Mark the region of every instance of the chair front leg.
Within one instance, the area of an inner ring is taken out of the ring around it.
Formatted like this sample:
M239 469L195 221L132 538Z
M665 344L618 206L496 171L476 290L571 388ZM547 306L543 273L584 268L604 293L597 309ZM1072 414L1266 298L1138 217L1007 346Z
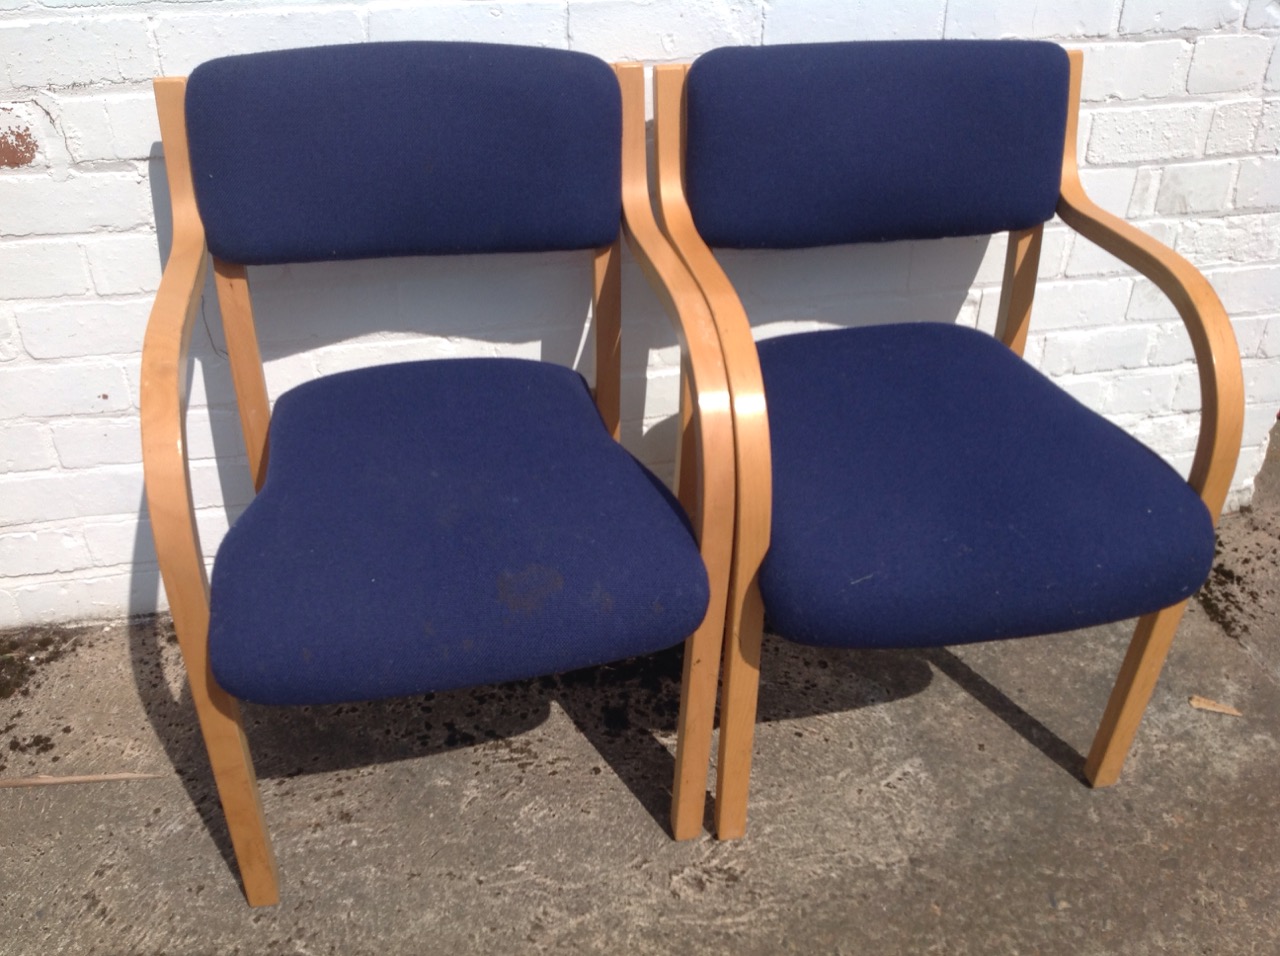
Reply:
M253 907L274 905L279 902L278 871L262 808L259 789L243 725L238 701L219 686L212 676L207 653L207 613L194 615L198 620L188 620L181 599L173 601L174 619L199 724L235 854L247 902Z
M1109 787L1117 781L1153 692L1187 602L1183 602L1143 616L1139 620L1085 765L1085 776L1094 788Z
M731 592L732 596L726 622L723 683L721 703L715 813L716 837L722 840L739 839L745 834L752 754L760 675L760 659L764 611L757 578L753 576L744 588L735 579Z

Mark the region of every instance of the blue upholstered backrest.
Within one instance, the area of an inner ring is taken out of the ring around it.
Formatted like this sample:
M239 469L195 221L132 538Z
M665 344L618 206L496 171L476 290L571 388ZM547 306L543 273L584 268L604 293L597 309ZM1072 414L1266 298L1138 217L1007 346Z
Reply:
M197 200L212 254L234 263L257 264L407 255L589 248L613 242L620 224L620 101L617 81L608 65L588 54L477 43L398 42L312 48L226 57L199 65L188 80L186 113Z
M696 60L688 74L686 179L689 202L699 231L710 246L780 248L980 234L1032 226L1052 217L1057 202L1066 119L1069 67L1065 51L1050 43L1018 41L892 41L806 44L713 50Z

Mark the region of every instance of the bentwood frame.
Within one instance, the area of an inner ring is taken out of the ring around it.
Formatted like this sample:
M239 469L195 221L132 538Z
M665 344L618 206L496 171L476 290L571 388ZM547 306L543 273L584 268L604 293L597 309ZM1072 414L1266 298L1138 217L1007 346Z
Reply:
M270 906L279 900L278 875L238 701L219 686L211 673L208 647L209 583L196 523L187 454L185 402L190 342L210 259L193 185L185 116L186 78L157 78L154 85L168 175L174 238L144 339L141 382L143 455L147 496L158 559L198 717L249 904ZM623 114L622 231L674 324L681 351L682 394L678 497L689 512L710 581L710 605L702 624L686 642L671 820L674 837L685 840L701 833L734 524L733 434L729 394L716 328L702 296L675 252L664 242L649 205L643 127L644 95L643 68L637 65L617 66ZM261 489L267 470L271 408L254 322L246 268L214 258L213 269L249 466L255 489ZM596 355L595 401L609 433L618 438L620 414L621 240L595 251L592 304Z
M685 81L689 64L656 66L654 80L658 204L665 232L697 280L715 320L725 358L734 413L736 472L736 525L725 648L716 791L716 830L722 840L744 835L758 685L763 613L757 574L769 544L771 499L770 441L762 376L746 314L729 280L696 229L684 191ZM1220 301L1204 277L1185 259L1092 202L1082 188L1077 163L1077 137L1083 53L1069 50L1070 74L1066 130L1057 213L1068 226L1154 282L1175 306L1193 343L1203 401L1199 436L1189 481L1216 523L1228 492L1240 446L1243 414L1242 370L1234 334ZM1085 764L1084 773L1094 787L1106 787L1117 781L1185 608L1185 601L1140 618ZM1042 225L1010 233L995 335L1020 356L1026 344L1043 230Z

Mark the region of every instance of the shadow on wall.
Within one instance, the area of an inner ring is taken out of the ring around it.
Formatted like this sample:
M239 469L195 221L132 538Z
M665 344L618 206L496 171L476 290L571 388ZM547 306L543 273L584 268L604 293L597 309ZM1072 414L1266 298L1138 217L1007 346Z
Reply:
M371 364L458 355L516 355L571 366L593 379L593 347L589 317L590 255L575 253L370 261L251 269L258 332L271 396L318 375ZM245 705L245 718L261 779L268 785L299 773L324 772L421 756L466 745L511 746L510 739L544 721L555 699L662 828L667 827L682 652L677 648L650 658L504 686L349 706L281 709ZM888 321L963 321L969 289L987 246L983 241L850 247L804 252L731 252L723 260L761 334ZM140 503L134 554L130 641L133 677L151 723L233 873L231 849L186 687L175 698L163 676L164 657L175 655L171 626L152 615L160 584L145 499ZM251 500L252 492L212 283L192 339L190 376L192 477L207 560L225 528ZM762 691L760 720L769 721L867 706L919 693L931 682L931 660L914 653L836 654L772 641L769 666L782 676ZM624 256L623 444L660 468L675 459L677 381L655 379L647 373L652 352L675 349L674 333L629 255ZM158 143L149 166L160 262L166 261L173 236L167 181ZM670 414L643 419L651 388L667 388Z

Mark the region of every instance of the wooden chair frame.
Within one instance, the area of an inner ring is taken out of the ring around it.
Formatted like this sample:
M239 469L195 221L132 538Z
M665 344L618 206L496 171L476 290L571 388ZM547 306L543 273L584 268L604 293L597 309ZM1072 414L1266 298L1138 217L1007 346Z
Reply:
M685 85L689 64L655 67L654 92L659 210L664 230L701 287L720 334L733 406L737 475L735 540L726 628L715 817L717 835L722 839L740 838L745 831L752 742L755 723L763 613L757 575L770 540L771 468L767 413L759 363L746 314L725 273L697 231L684 193ZM1189 482L1205 503L1216 525L1230 486L1240 447L1244 406L1241 362L1232 328L1218 297L1196 267L1146 234L1095 205L1084 193L1077 166L1077 137L1083 52L1069 50L1070 70L1068 115L1057 213L1066 224L1155 283L1177 308L1193 343L1202 397L1202 418ZM1185 601L1140 618L1085 764L1084 773L1094 788L1116 783L1185 608ZM1043 225L1010 234L995 336L1022 356L1033 302Z
M185 120L186 78L159 78L154 85L168 175L173 221L173 242L146 331L142 355L141 404L143 459L148 503L158 559L198 717L249 905L272 905L279 900L277 869L237 700L219 686L211 673L208 654L209 586L196 523L186 449L185 398L191 336L210 260L194 194ZM702 829L734 523L733 436L729 392L716 329L700 291L674 251L663 239L649 203L644 135L644 83L642 66L617 66L623 104L623 232L674 324L681 348L682 396L678 497L690 513L710 580L711 602L701 626L686 640L671 827L678 840L696 836ZM247 273L243 266L213 259L214 275L244 439L255 489L260 489L267 472L270 405L255 329ZM617 439L620 417L621 240L594 252L593 308L597 366L595 399L607 429Z

